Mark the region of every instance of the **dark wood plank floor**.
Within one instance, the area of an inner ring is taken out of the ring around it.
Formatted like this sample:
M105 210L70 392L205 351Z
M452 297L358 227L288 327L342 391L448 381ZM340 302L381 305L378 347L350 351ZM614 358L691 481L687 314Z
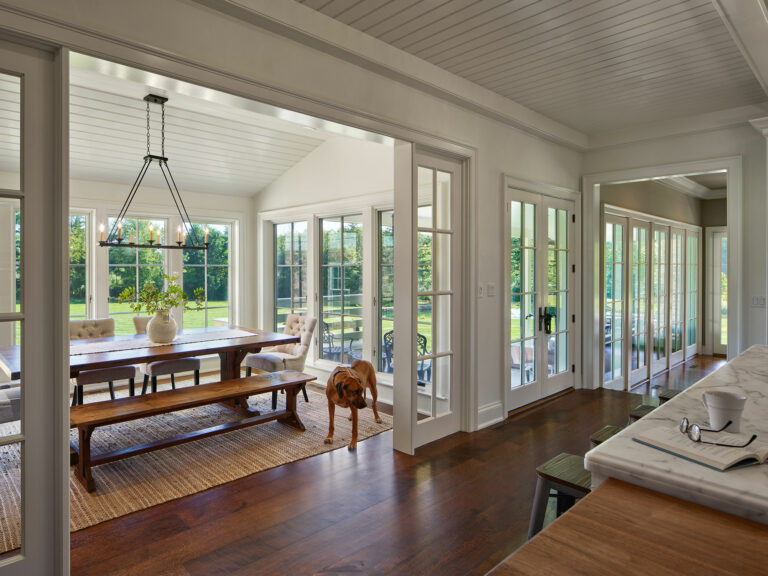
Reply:
M360 443L356 453L339 450L254 475L205 492L164 504L72 534L72 575L153 575L394 574L485 574L525 541L537 465L562 452L582 454L588 449L588 435L606 424L625 425L630 408L641 402L642 396L608 390L576 391L475 434L459 433L420 449L413 458L392 451L391 431Z
M696 356L687 362L679 365L633 388L632 393L649 394L655 396L660 392L667 389L683 390L726 363L726 358L719 356Z

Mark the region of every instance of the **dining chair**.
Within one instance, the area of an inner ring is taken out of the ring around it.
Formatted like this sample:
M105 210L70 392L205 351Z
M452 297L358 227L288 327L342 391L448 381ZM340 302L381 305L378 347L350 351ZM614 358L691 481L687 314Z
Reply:
M295 370L299 372L303 371L317 320L313 317L288 314L285 320L284 333L300 337L300 343L283 344L273 347L267 352L251 354L245 358L246 376L250 376L253 369L257 369L272 372L284 370ZM272 408L276 410L277 402L277 392L274 391L272 397ZM309 401L305 386L302 389L305 401Z
M135 396L134 381L136 373L136 366L121 366L116 367L82 371L72 380L74 386L72 402L72 406L83 404L83 388L87 385L108 383L111 400L115 400L114 381L129 380L129 396ZM113 318L101 318L103 319L70 320L70 340L79 340L114 336L115 322Z
M200 378L201 359L193 357L169 360L162 360L140 365L139 368L143 376L142 395L146 394L151 377L151 390L153 393L157 391L157 376L170 375L172 389L176 389L175 382L175 374L186 372L194 372L194 384L199 386ZM137 334L146 334L147 329L147 325L152 317L149 316L144 317L138 316L133 318L134 327Z

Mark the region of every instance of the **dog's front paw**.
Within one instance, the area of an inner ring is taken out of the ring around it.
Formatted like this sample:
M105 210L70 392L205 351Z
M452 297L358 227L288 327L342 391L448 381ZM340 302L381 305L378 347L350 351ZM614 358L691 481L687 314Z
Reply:
M333 438L331 437L327 437L324 442L326 444L332 444L333 442Z
M350 444L348 447L348 451L355 451L356 449L356 445Z
M375 422L379 424L383 423L383 421L380 417L375 419Z

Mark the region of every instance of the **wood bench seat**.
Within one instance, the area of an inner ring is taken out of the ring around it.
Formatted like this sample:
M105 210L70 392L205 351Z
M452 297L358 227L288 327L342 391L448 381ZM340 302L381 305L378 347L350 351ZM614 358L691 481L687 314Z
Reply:
M88 491L94 491L95 487L91 472L92 467L147 452L275 420L303 431L304 427L296 410L296 396L308 382L315 380L313 376L291 370L270 373L264 372L248 377L239 378L203 385L159 392L141 396L76 406L70 409L70 427L78 429L78 443L76 459L76 475ZM96 455L91 454L90 442L93 431L99 427L207 405L219 403L243 415L242 419L172 437ZM248 408L247 397L284 389L286 393L286 409L263 414Z

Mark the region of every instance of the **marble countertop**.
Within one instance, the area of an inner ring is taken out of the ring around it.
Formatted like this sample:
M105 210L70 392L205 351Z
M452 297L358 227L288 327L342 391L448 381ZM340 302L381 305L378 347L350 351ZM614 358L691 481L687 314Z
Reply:
M684 415L692 422L707 424L708 418L707 411L701 401L702 392L713 387L735 387L748 397L742 419L741 433L757 433L759 439L768 442L768 346L753 346L730 362L588 453L585 458L586 468L592 472L594 486L611 477L766 524L768 524L768 463L722 472L714 470L638 443L631 439L635 434L661 425L677 426Z

